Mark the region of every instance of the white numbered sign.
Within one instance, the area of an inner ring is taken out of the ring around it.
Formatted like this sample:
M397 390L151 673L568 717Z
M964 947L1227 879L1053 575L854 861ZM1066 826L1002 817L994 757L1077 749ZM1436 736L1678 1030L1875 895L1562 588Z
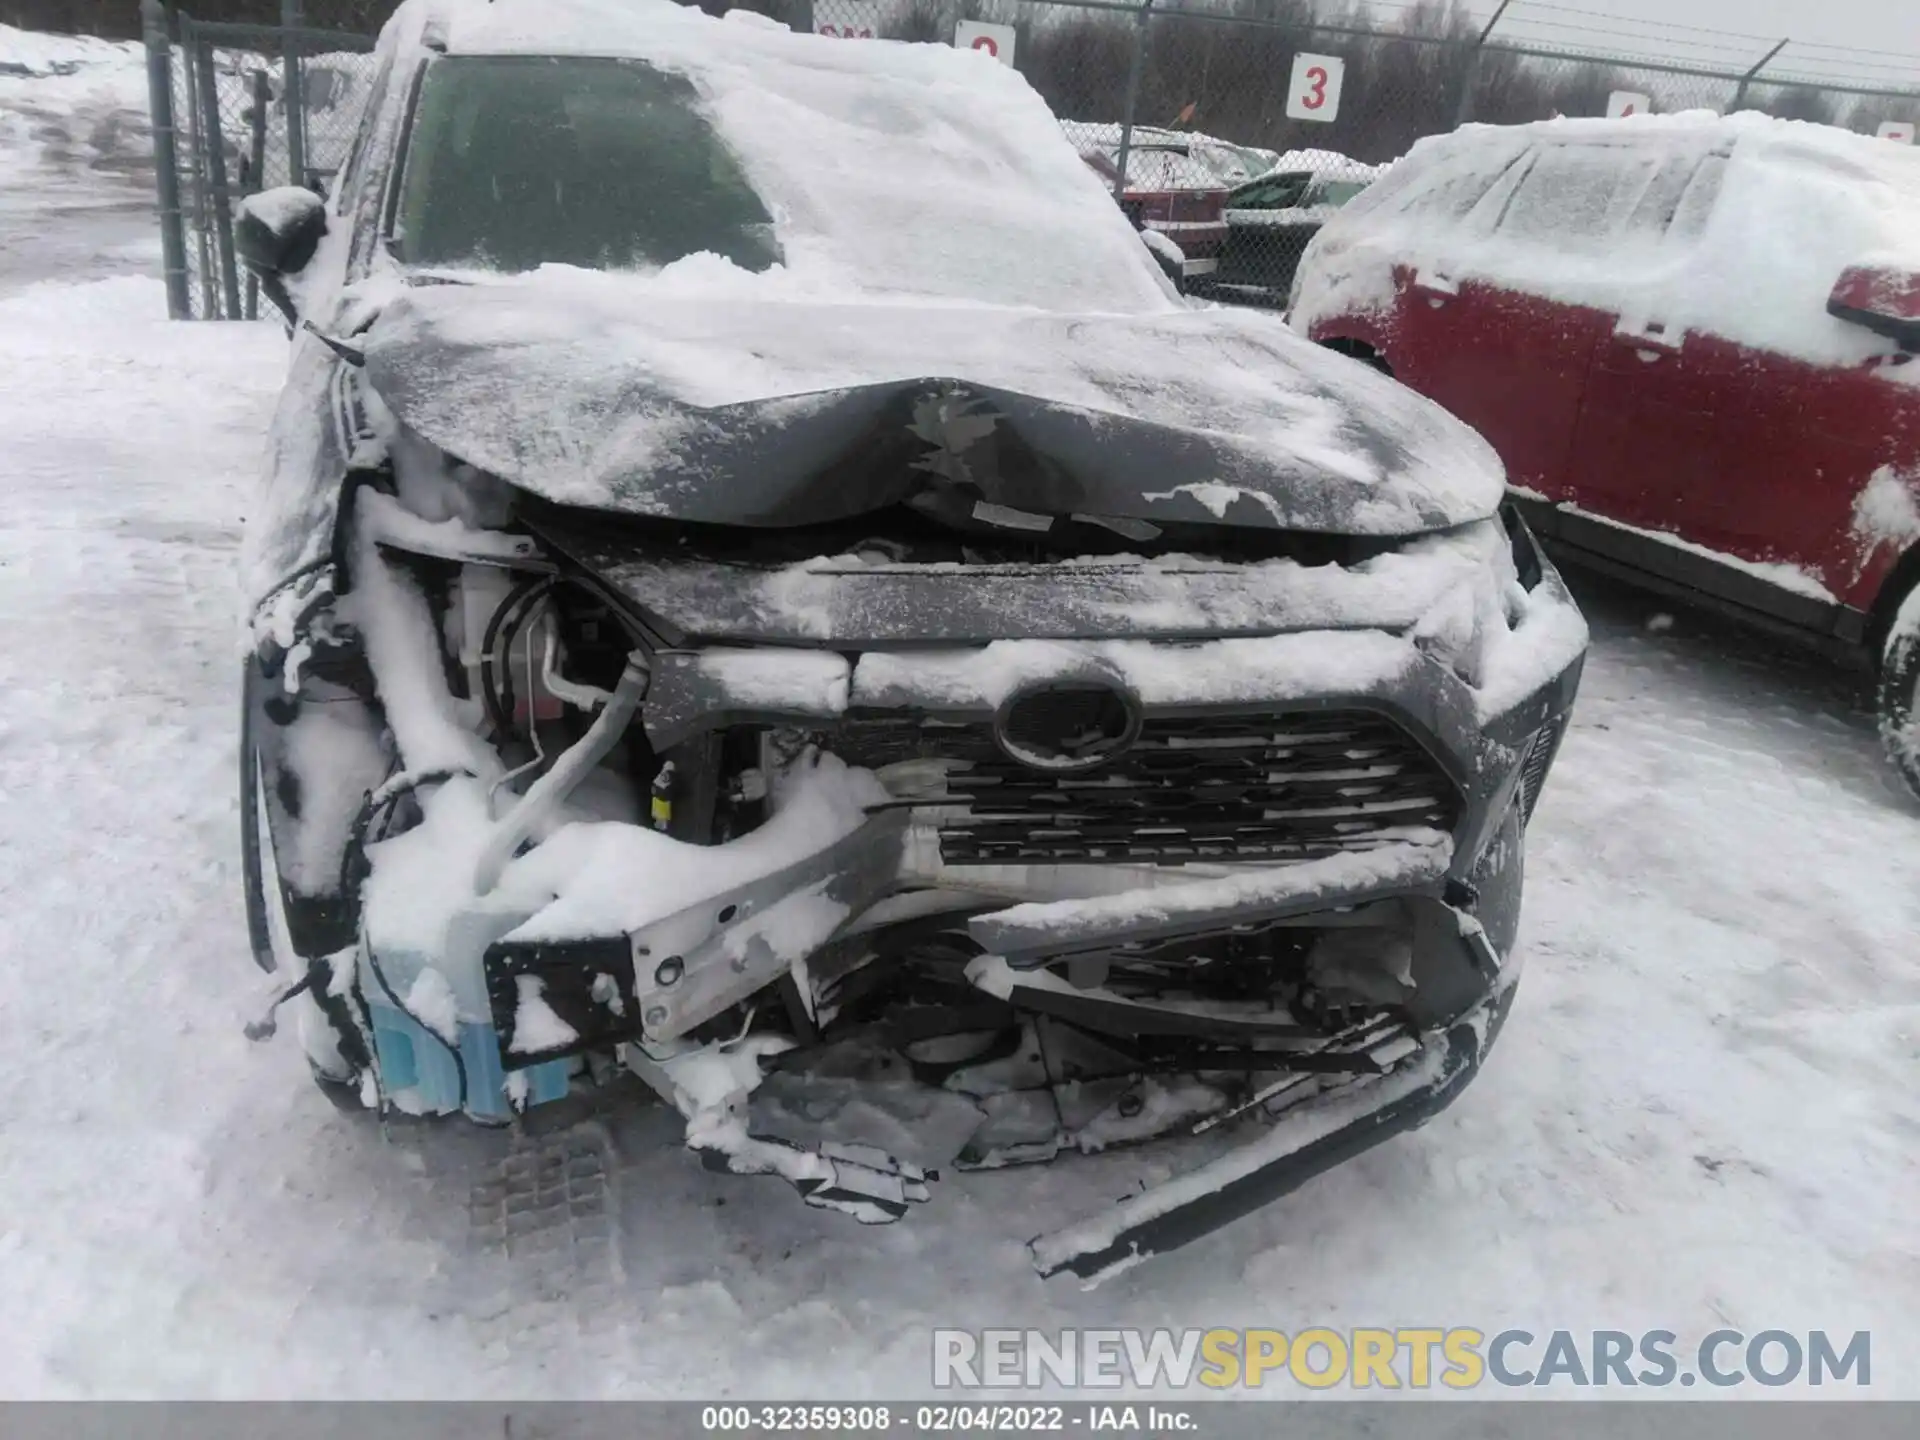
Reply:
M1650 96L1639 92L1623 91L1615 91L1610 94L1606 113L1609 118L1620 118L1651 113L1652 103Z
M824 0L815 6L815 34L840 38L876 39L880 23L880 0Z
M967 48L983 51L1007 65L1013 65L1016 30L1010 26L963 20L956 24L953 42L954 48Z
M1915 143L1916 127L1913 122L1885 122L1879 126L1877 134L1881 138L1911 145Z
M1344 61L1340 57L1302 53L1295 57L1286 112L1289 118L1311 121L1332 122L1337 116L1344 73Z

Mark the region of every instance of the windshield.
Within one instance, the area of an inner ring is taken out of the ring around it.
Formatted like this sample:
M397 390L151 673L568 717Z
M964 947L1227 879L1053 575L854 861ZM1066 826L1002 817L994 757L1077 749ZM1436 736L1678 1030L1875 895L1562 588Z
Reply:
M769 215L729 150L699 112L690 82L639 62L607 59L502 56L446 58L433 64L426 75L410 139L395 233L396 249L407 263L420 266L470 266L516 273L556 262L595 269L655 269L700 251L714 252L749 270L764 270L780 258Z
M1323 180L1315 182L1307 194L1305 203L1310 206L1344 206L1366 189L1369 182L1362 180Z

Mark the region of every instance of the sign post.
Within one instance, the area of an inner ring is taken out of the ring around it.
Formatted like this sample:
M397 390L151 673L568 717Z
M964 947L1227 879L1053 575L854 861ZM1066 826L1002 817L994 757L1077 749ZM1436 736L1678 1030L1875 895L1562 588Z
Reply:
M1017 31L1011 26L966 20L956 23L953 41L954 47L983 51L1007 66L1013 65Z

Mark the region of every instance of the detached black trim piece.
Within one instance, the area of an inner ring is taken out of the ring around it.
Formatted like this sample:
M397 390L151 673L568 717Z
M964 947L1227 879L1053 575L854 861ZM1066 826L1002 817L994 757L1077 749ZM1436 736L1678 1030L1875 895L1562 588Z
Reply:
M1034 1249L1036 1267L1044 1278L1066 1271L1089 1280L1125 1264L1174 1250L1250 1214L1399 1133L1419 1127L1454 1101L1478 1072L1483 1045L1473 1023L1461 1023L1446 1033L1447 1058L1439 1077L1427 1087L1395 1100L1297 1151L1187 1203L1122 1230L1102 1249L1080 1252L1051 1265L1042 1262Z

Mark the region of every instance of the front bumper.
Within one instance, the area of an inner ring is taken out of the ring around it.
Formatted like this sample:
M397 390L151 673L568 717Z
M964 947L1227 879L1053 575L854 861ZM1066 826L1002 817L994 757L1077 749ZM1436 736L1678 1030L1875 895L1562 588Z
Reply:
M1458 644L1393 616L1411 600L1391 573L1327 570L1302 598L1364 623L1207 638L1137 638L1140 608L1124 590L1156 578L1150 569L1062 587L1053 609L1028 607L1019 640L951 639L982 624L971 575L926 568L821 575L843 649L803 643L798 609L762 618L761 588L698 610L725 638L679 633L637 593L673 595L661 563L595 581L648 635L649 683L634 731L687 782L662 845L700 846L698 864L728 877L663 913L628 845L607 850L613 871L589 876L602 898L632 888L645 903L585 934L551 921L576 871L549 865L559 898L484 889L414 954L399 954L368 902L358 972L379 1089L407 1109L493 1117L564 1094L581 1061L617 1055L684 1112L690 1145L725 1170L784 1175L813 1202L885 1219L926 1198L938 1164L823 1132L818 1143L761 1124L754 1097L788 1077L808 1104L847 1078L805 1068L853 1038L900 1057L938 1098L983 1121L950 1162L983 1167L1202 1131L1254 1113L1275 1121L1247 1144L1128 1206L1124 1225L1095 1220L1034 1242L1039 1267L1092 1275L1192 1237L1439 1109L1471 1078L1511 994L1526 821L1558 743L1578 682L1584 639L1569 599L1516 520L1510 523L1525 602L1507 601L1517 650L1470 682ZM801 811L780 797L765 819L714 826L717 800L740 776L741 740L782 756L782 776L836 774L840 823L759 845ZM1057 1030L1100 1052L1102 1068L985 1085L972 1059L927 1083L914 1044L987 1031L1036 1050ZM1123 700L1127 719L1092 762L1058 770L1015 730L1028 698L1093 690ZM1252 617L1253 571L1175 571L1194 609ZM433 968L451 980L462 1026L458 1041L419 1026L410 1001ZM1314 966L1343 947L1392 972L1385 996L1320 977ZM997 1101L1065 1085L1093 1097L1072 1116L1055 1103L1040 1130ZM875 604L877 588L929 587L944 576L956 601L942 637L939 604ZM1057 638L1064 610L1112 617L1092 638ZM848 986L876 973L883 1008L858 1010ZM445 1075L428 1074L437 1045L450 1051Z
M1089 1280L1107 1276L1198 1239L1298 1189L1316 1177L1396 1135L1421 1126L1453 1102L1471 1082L1507 1014L1515 991L1509 983L1451 1026L1428 1035L1421 1046L1388 1074L1349 1086L1291 1110L1264 1134L1200 1167L1134 1197L1114 1210L1036 1237L1028 1245L1037 1271L1048 1277L1064 1272Z

